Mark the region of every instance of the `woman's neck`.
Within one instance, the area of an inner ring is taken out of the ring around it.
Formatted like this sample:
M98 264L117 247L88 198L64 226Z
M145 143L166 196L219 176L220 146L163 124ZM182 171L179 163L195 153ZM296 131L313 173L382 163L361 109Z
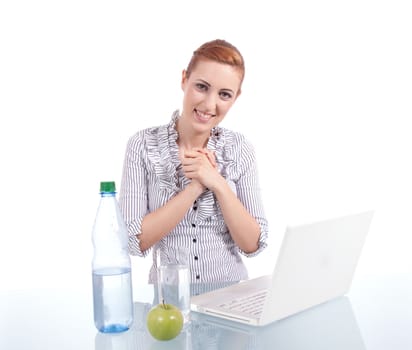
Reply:
M196 137L192 138L188 137L180 137L180 134L177 140L178 147L186 150L190 150L194 148L205 148L207 145L208 139L204 140L206 139L203 137Z
M185 128L183 124L177 123L176 128L178 135L177 143L179 147L185 150L189 150L195 148L205 148L208 142L210 134L202 134L196 133L192 130Z

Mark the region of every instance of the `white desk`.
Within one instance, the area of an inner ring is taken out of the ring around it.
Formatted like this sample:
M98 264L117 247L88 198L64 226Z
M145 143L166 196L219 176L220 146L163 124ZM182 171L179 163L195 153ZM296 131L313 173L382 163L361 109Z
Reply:
M135 287L135 321L132 329L127 332L115 335L107 335L98 333L93 324L93 316L91 284L84 288L35 290L0 291L0 350L43 349L109 350L156 349L203 349L291 349L375 350L412 349L412 275L386 278L367 278L355 280L350 293L345 297L309 310L261 329L248 326L239 326L231 322L222 321L194 314L192 324L177 338L168 342L155 341L148 333L145 326L145 314L148 310L153 297L151 286Z

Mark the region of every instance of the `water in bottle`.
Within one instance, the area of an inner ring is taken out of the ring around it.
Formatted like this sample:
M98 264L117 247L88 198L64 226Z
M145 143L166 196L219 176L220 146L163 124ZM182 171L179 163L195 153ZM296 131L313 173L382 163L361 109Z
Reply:
M94 225L92 238L94 249L94 253L92 265L93 285L94 319L96 327L100 332L107 333L115 333L125 331L129 329L133 321L133 304L130 257L128 251L128 237L127 230L122 217L116 197L115 182L102 182L100 188L101 197Z

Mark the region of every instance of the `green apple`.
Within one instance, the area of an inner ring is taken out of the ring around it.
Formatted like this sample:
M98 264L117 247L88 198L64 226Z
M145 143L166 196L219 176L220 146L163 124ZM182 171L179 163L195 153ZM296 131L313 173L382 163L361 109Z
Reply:
M149 312L146 319L147 323L147 327L150 333L155 339L160 340L170 340L176 337L181 331L183 327L183 316L180 310L175 306L171 304L165 304L164 302L153 307Z

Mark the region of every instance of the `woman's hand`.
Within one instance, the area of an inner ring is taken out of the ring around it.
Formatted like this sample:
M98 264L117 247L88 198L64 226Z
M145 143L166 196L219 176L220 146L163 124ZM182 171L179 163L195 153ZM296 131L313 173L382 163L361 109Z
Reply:
M204 190L207 188L213 190L214 187L222 178L217 169L217 165L215 156L214 152L207 149L196 148L189 151L185 151L184 156L182 162L182 166L184 173L186 177L192 180L192 182L197 181L202 185Z
M216 161L215 152L213 151L211 151L205 148L204 149L198 148L193 149L193 150L205 155L209 161L212 166L216 169L217 169L217 165Z

